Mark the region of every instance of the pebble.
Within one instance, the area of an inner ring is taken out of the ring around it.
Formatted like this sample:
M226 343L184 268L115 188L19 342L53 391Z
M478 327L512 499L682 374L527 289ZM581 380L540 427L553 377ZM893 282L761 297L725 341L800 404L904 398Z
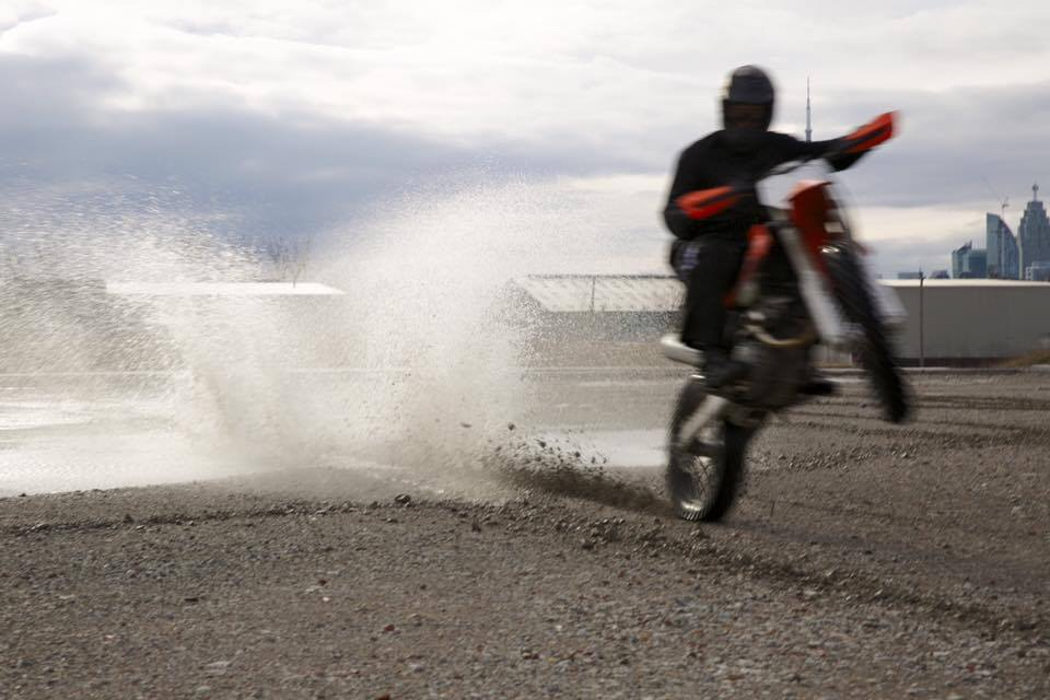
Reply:
M225 675L232 662L228 660L220 660L205 665L204 670L205 674L214 676L221 675Z

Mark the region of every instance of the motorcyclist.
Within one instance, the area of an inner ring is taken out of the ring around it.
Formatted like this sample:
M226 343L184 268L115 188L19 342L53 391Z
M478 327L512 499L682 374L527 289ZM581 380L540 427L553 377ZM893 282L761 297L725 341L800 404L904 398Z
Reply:
M841 140L805 142L786 134L769 131L775 103L775 91L769 76L757 66L747 65L733 70L725 85L721 102L723 128L693 143L680 154L663 216L667 226L677 239L672 243L671 263L677 275L687 286L681 333L683 343L703 352L705 380L710 388L717 389L740 377L746 368L730 360L730 339L725 337L726 317L723 298L735 281L747 244L746 234L751 225L762 221L762 207L755 196L744 197L737 205L723 213L703 220L691 219L675 201L688 192L728 185L749 189L764 174L779 164L801 158L829 157L836 169L847 167L856 157L839 154ZM830 393L833 385L821 376L815 375L802 390L807 393Z

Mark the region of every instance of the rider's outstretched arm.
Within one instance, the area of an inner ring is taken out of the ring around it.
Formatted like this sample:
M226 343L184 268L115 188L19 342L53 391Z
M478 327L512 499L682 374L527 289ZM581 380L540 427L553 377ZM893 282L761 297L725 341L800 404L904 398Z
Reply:
M778 163L802 159L807 160L821 158L828 159L843 149L843 139L834 139L808 142L800 140L788 134L774 133L772 136L776 145Z
M779 135L796 143L788 148L796 149L800 155L794 157L824 158L834 170L840 171L852 166L867 153L893 136L896 129L897 117L895 112L888 112L863 125L846 135L836 139L807 143L785 135Z

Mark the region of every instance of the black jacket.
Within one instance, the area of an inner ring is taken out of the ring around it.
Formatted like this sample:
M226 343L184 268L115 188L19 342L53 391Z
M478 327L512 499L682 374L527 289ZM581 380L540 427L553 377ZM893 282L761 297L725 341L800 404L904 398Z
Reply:
M699 221L690 218L674 203L678 197L688 192L739 183L751 183L777 165L803 157L820 157L833 151L840 144L837 140L810 142L804 142L785 134L765 131L762 143L753 151L741 153L732 149L726 144L723 131L716 131L688 147L680 154L675 175L663 215L668 229L679 239L687 241L708 233L743 235L761 216L760 204L752 197L720 215Z

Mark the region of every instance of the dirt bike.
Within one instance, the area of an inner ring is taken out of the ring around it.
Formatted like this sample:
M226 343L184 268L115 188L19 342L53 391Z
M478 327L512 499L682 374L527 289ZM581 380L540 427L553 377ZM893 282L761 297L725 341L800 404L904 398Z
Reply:
M903 319L903 310L880 290L866 264L864 247L854 240L845 212L830 179L795 182L784 208L765 206L766 220L749 229L747 250L736 283L724 302L730 311L727 331L733 339L732 358L743 370L739 379L713 393L708 391L703 375L695 370L679 393L669 432L666 484L677 515L686 520L718 521L732 508L743 480L747 447L769 416L807 399L800 391L812 374L811 350L818 343L855 355L867 374L887 420L901 423L909 414L909 392L894 355L888 326ZM756 191L748 187L726 187L683 194L677 203L691 218L702 220L725 211ZM888 112L843 139L842 154L855 158L893 136L895 115ZM699 368L702 358L700 352L682 344L677 334L668 334L660 341L666 357ZM782 165L761 179L792 174L805 163L797 162Z

